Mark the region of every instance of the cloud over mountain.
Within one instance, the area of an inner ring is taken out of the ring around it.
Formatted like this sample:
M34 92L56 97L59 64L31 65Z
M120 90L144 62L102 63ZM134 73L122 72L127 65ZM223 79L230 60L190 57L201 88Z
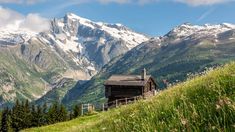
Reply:
M176 0L176 2L179 2L187 4L193 6L209 5L220 4L235 1L233 0Z
M67 0L69 1L64 1L65 5L67 3L81 4L81 3L85 4L84 3L98 2L104 4L114 3L121 4L149 4L149 3L165 1L170 2L179 2L185 4L187 4L191 6L196 6L209 5L220 4L235 1L235 0ZM49 1L50 0L0 0L0 4L4 4L8 3L15 4L35 4L37 3Z
M44 31L48 29L49 29L49 21L45 18L42 17L38 14L29 14L26 16L23 15L13 10L6 8L0 7L0 28L11 27L9 28L20 29L24 29L29 30L35 32L39 32Z
M0 4L12 3L17 4L36 4L36 3L45 1L47 0L0 0Z

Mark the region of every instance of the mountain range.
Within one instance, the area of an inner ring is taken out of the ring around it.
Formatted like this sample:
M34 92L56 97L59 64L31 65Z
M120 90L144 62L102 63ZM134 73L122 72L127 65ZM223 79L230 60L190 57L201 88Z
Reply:
M185 23L174 28L164 36L152 38L146 35L133 31L121 24L111 24L100 22L94 22L71 13L67 13L63 18L51 20L48 31L37 33L24 30L14 30L14 28L1 28L0 39L0 107L7 105L12 105L15 99L27 99L38 104L49 103L56 101L62 102L68 106L80 103L89 102L96 103L105 101L103 85L104 80L113 74L139 74L144 67L154 77L162 88L164 88L163 80L167 80L171 83L185 80L188 75L203 71L207 67L216 66L235 59L235 25L226 23L214 25L207 24L202 26Z

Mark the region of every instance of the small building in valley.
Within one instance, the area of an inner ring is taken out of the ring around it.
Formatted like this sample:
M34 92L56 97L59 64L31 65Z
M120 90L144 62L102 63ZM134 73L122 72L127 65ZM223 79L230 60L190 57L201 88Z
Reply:
M106 80L104 84L105 88L105 95L108 100L108 104L112 105L112 101L113 102L118 101L116 100L132 99L135 97L147 97L155 94L155 91L159 88L157 84L151 75L146 75L146 71L147 70L143 69L141 74L139 75L113 75L107 80Z

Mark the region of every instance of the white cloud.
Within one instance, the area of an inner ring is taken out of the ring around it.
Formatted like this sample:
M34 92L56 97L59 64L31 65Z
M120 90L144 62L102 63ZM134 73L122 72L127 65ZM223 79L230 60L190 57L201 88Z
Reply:
M25 0L24 2L27 4L34 4L42 2L45 2L47 0Z
M210 5L219 4L235 1L233 0L174 0L177 2L183 3L193 6Z
M146 4L154 2L158 2L160 0L138 0L138 3L141 4Z
M22 3L22 0L0 0L0 3L16 3L17 4Z
M23 15L17 12L10 9L5 8L1 7L0 8L0 28L4 28L19 29L24 29L29 30L35 32L39 32L43 31L48 30L50 25L48 20L44 18L39 16L39 14L29 14L26 16Z
M124 4L134 2L131 0L98 0L98 2L105 3L105 4L108 3L115 3Z
M73 5L78 4L76 5L87 3L97 2L103 4L117 3L118 4L145 4L158 1L160 0L69 0L67 1L63 4L67 5L71 5L71 4Z
M136 4L147 4L155 2L164 1L171 1L178 2L186 4L193 6L210 5L219 4L228 2L235 1L235 0L68 0L63 4L70 3L79 3L79 4L83 3L98 2L104 4L112 3L125 4L131 4L129 3ZM50 0L0 0L0 4L8 3L21 4L35 4L37 3L49 1Z
M94 1L98 1L98 2L107 4L108 3L113 3L124 4L128 4L132 3L137 4L142 4L140 5L145 4L146 4L154 2L158 2L160 0L96 0Z
M47 0L0 0L0 4L12 3L13 4L34 4L45 1Z
M0 21L1 19L0 23L0 27L3 27L9 25L16 24L17 22L18 21L24 18L24 16L17 12L6 8L0 7Z
M39 32L48 30L50 28L49 21L46 19L39 16L41 15L37 14L28 14L22 23L21 22L20 28L22 28L30 30L35 32Z
M70 2L78 3L82 3L80 2L83 1L83 3L98 2L104 4L114 3L121 4L140 4L140 5L153 3L156 2L165 2L163 1L172 2L177 2L187 4L192 6L196 6L209 5L219 4L235 1L235 0L86 0L86 2L84 2L84 0L70 0Z

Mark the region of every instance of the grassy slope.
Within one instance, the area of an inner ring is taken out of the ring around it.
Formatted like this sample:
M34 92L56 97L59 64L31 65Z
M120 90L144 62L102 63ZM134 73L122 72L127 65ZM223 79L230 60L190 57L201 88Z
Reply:
M147 43L139 47L133 49L119 58L115 59L101 69L100 73L99 73L86 83L80 86L74 88L69 91L63 100L63 103L69 106L76 104L82 103L91 102L98 104L104 101L104 91L103 84L105 80L109 77L114 74L139 74L142 69L145 68L147 69L147 73L152 75L161 86L163 86L162 81L163 79L167 79L171 82L175 82L176 80L183 81L187 78L187 74L190 73L201 72L207 67L215 66L216 65L220 65L235 59L235 41L229 42L222 42L216 46L211 42L200 41L196 44L188 42L180 42L176 44L170 44L166 46L159 47L158 43Z
M20 99L20 96L22 96L22 98L26 98L26 95L28 98L26 99L33 99L33 97L28 93L32 93L35 95L39 95L43 92L44 84L36 75L36 73L32 68L28 67L26 62L11 54L12 51L9 50L8 52L7 50L0 53L0 69L2 69L2 72L7 76L0 76L0 80L1 80L4 82L1 82L0 86L6 82L4 80L8 79L9 80L9 76L13 76L11 77L14 78L12 83L15 85L12 87L15 88L11 92L15 91L17 95ZM36 89L32 91L33 88L35 88ZM1 97L3 94L5 93L1 93ZM11 81L8 82L10 82L11 84ZM23 88L24 86L24 90Z
M0 102L6 104L6 105L10 104L14 102L15 98L20 99L25 99L34 100L37 96L42 96L45 90L49 88L49 83L54 84L53 78L60 76L65 72L65 68L69 69L70 65L74 65L65 61L51 50L50 46L42 43L36 40L32 40L29 45L17 45L13 47L4 48L0 47ZM67 85L60 89L55 89L56 92L52 98L52 100L54 96L62 96L67 92L63 89L68 89L74 86L76 82L72 80L67 82L69 83L68 87ZM2 90L4 85L8 84L12 84L10 91ZM40 62L36 62L35 59L37 55L41 50L41 57ZM23 46L26 52L23 54L22 48Z
M235 129L235 62L234 62L223 67L210 72L206 75L192 79L163 91L151 99L140 101L134 104L115 109L95 115L81 117L71 121L56 124L44 127L29 129L25 131L128 131L126 132L133 131L176 131L180 130L195 131L213 130L222 131L230 131Z

